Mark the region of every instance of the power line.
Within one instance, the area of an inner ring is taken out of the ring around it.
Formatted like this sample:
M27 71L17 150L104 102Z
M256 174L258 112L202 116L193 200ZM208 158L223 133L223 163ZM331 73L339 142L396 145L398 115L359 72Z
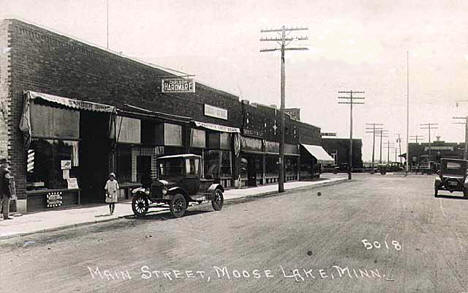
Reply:
M353 151L352 153L353 145L352 138L353 122L353 118L352 114L353 110L353 105L356 104L364 104L364 102L356 102L356 100L363 100L366 98L362 97L356 97L352 95L355 94L363 94L366 92L362 91L355 91L351 90L349 91L338 91L339 94L349 94L349 96L340 96L337 98L342 100L341 101L339 100L338 104L349 104L350 106L350 139L349 154L348 179L351 180L351 175L353 166L352 165L352 157Z
M412 135L414 136L410 136L411 141L412 140L415 140L415 143L418 143L418 139L423 139L424 137L425 136L417 135Z
M437 124L438 126L438 123L434 123L428 122L430 123L426 123L420 124L420 129L427 129L428 131L429 150L429 161L433 160L432 159L431 152L431 130L434 129L438 129Z
M270 33L275 32L280 35L277 37L269 37L261 38L260 41L271 42L276 42L281 47L277 48L260 49L260 52L264 52L281 51L281 100L280 115L281 119L280 128L281 129L279 157L279 172L278 189L279 193L284 192L284 158L285 120L284 116L285 100L285 51L292 50L308 50L308 48L303 47L299 47L287 48L288 45L295 40L306 40L309 38L306 36L294 37L288 35L293 31L304 31L309 29L305 27L296 27L288 28L283 25L280 29L265 29L261 30L261 33Z
M372 153L372 163L371 168L372 166L371 172L375 171L374 170L375 156L375 140L376 130L383 129L379 126L383 126L383 124L381 123L366 123L366 125L368 125L372 126L371 128L367 127L366 128L366 133L371 133L373 134ZM377 129L376 127L377 125Z

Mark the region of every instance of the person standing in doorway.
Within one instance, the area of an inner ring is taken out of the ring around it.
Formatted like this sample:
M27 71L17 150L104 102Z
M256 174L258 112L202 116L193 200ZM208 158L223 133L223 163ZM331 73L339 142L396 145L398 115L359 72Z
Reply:
M1 159L0 162L1 166L0 167L0 195L2 206L1 204L3 216L4 221L5 220L10 220L9 213L10 199L11 195L10 190L10 179L11 177L9 169L8 170L9 163L7 159Z
M114 173L110 173L109 178L107 181L104 189L106 190L106 200L105 200L109 205L110 215L112 215L114 211L115 207L115 204L118 200L118 196L119 186Z

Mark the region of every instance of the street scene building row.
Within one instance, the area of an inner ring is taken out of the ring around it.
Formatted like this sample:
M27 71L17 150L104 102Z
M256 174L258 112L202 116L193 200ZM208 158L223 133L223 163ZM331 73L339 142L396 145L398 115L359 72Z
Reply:
M1 21L0 30L0 85L0 99L3 118L0 124L0 156L10 159L15 179L18 199L16 203L18 212L32 211L50 207L52 202L59 205L67 205L104 201L103 185L110 171L116 173L120 184L122 198L128 197L130 189L139 185L143 178L156 176L155 160L158 156L187 153L199 154L204 161L203 175L207 178L213 178L227 188L254 186L277 182L280 132L280 112L276 107L263 105L240 99L235 95L195 82L193 92L177 93L162 93L162 80L179 77L173 71L140 62L15 19ZM285 115L285 181L311 179L320 172L320 165L331 164L336 162L329 154L347 160L347 150L342 148L327 153L322 147L322 140L319 127L299 121L299 109L292 109L291 115ZM359 143L356 159L362 165Z

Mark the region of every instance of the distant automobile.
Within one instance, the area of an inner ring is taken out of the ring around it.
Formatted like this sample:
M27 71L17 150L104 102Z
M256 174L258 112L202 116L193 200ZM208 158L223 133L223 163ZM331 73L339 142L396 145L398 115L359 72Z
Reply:
M455 191L460 191L464 193L464 197L468 197L468 186L467 171L468 161L459 159L446 159L441 159L440 170L438 175L435 180L434 185L434 196L437 197L439 196L439 190L445 190L451 193Z

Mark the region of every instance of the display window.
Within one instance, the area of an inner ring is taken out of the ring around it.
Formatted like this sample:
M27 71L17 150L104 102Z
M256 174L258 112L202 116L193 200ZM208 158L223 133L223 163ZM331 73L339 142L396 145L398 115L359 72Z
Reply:
M27 187L29 190L40 189L59 189L68 187L67 179L72 178L76 178L78 174L79 161L78 148L78 141L74 141L54 139L33 139L27 151L27 162L26 171Z

